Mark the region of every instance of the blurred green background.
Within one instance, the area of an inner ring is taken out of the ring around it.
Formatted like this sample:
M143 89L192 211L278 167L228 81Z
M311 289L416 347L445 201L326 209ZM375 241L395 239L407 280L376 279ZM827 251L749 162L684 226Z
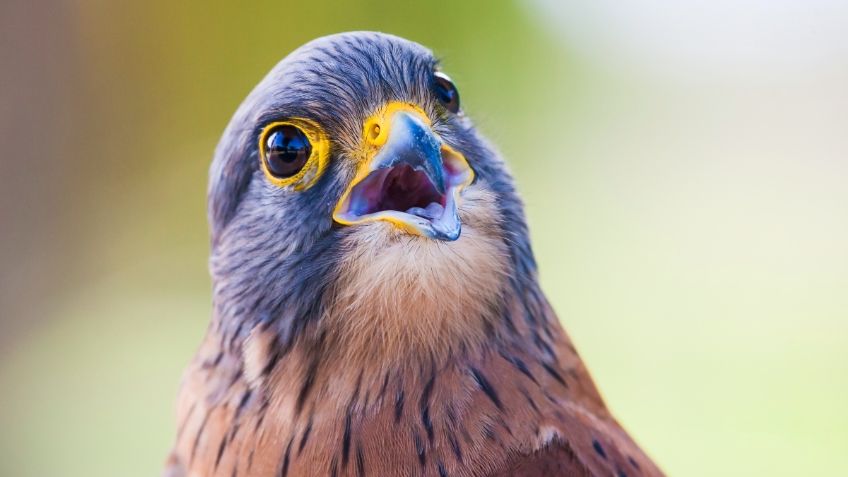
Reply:
M174 434L173 403L181 371L202 337L210 312L205 205L207 169L216 140L240 101L273 64L304 41L338 31L370 29L396 33L434 48L459 86L466 110L507 156L525 199L544 287L620 420L672 476L848 475L848 9L844 2L614 0L414 3L370 1L174 2L53 1L3 0L0 13L0 476L157 476Z

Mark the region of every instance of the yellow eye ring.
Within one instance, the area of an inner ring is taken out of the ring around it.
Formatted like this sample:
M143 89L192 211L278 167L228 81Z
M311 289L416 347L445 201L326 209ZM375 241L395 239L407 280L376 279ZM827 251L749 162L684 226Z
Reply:
M280 187L290 187L297 191L305 190L312 186L321 176L327 167L329 158L329 140L321 127L314 121L303 118L291 118L286 120L274 122L265 126L259 136L259 157L262 170L267 179L272 183ZM271 134L285 126L291 126L303 133L309 141L310 151L309 156L304 165L295 174L285 177L276 176L269 168L268 159L268 141Z

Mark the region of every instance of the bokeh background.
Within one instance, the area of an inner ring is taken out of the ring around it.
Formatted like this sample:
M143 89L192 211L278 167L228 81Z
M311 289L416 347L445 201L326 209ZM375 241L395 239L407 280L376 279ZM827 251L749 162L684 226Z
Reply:
M3 0L0 4L0 398L0 476L156 476L174 435L173 402L181 371L202 337L210 312L205 205L207 167L219 135L242 98L275 62L308 39L342 30L373 29L402 35L434 48L458 84L466 110L507 155L525 199L544 287L621 421L672 476L848 475L848 3L835 0L583 0L546 0L407 3L396 1L268 1L236 3L157 0L140 2Z

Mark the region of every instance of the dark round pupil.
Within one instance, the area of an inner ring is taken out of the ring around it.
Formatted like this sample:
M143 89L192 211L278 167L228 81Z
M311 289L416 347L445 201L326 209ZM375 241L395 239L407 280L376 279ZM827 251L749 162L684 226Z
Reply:
M296 174L304 167L311 153L311 144L303 132L295 126L285 125L272 130L266 139L266 163L269 170L274 176L283 178L290 177Z
M459 94L453 83L449 80L441 75L437 75L435 79L436 87L436 92L439 99L449 111L456 113L459 109Z

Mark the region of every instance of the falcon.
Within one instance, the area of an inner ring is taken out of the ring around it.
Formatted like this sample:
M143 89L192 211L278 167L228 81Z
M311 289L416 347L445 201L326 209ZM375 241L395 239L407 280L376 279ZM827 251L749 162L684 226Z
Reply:
M204 340L183 378L177 405L177 435L164 472L169 477L246 476L658 476L661 472L610 414L583 363L540 288L522 203L502 157L478 132L461 108L459 91L428 49L392 35L359 31L316 39L288 55L258 84L234 114L215 152L208 191L214 312Z

